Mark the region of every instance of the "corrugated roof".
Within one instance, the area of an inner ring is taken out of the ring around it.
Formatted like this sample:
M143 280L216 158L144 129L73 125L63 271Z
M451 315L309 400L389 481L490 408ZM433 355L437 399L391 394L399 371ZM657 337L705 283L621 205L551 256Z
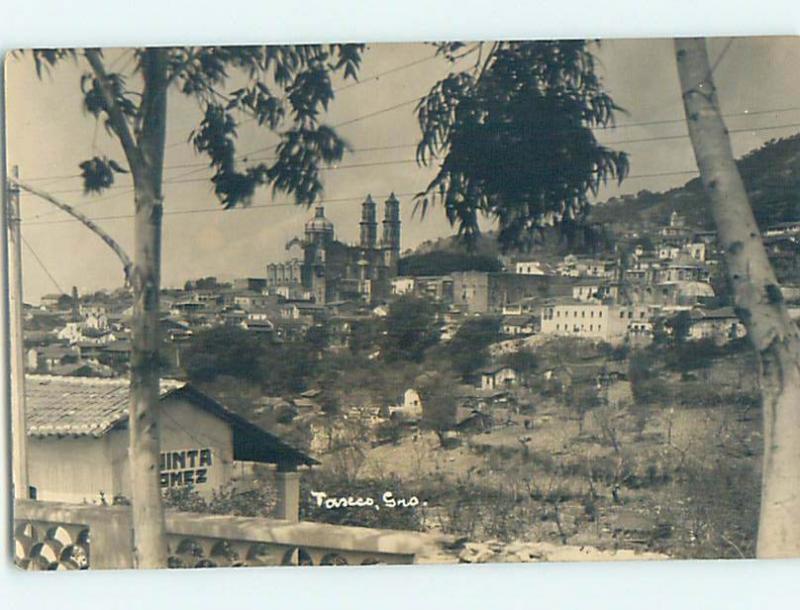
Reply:
M115 425L128 417L129 381L125 379L106 379L87 377L68 377L45 375L26 375L26 419L28 434L34 436L63 435L79 435L102 436ZM161 395L185 384L172 380L161 380Z

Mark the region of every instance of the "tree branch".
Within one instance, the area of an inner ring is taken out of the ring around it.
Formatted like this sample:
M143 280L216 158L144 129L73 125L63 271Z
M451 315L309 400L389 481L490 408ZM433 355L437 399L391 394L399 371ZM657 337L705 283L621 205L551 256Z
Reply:
M102 239L114 252L122 263L125 275L126 283L130 284L130 274L132 267L132 261L122 247L107 233L90 219L71 206L57 199L51 195L15 178L9 176L9 180L20 188L47 201L73 217L82 223Z
M101 92L106 105L106 112L111 122L112 127L119 138L125 154L132 169L142 163L142 158L136 142L130 130L129 126L108 85L108 76L98 49L85 49L84 54L94 73L99 83Z

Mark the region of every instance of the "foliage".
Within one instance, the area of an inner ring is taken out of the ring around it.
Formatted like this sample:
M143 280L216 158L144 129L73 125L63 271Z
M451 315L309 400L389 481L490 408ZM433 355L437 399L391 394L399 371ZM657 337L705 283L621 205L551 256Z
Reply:
M438 342L440 333L436 321L437 312L436 305L430 300L405 295L391 302L385 324L385 329L381 344L383 358L387 361L406 360L418 362L422 360L425 350Z
M512 368L524 377L533 373L538 369L539 364L537 356L531 351L520 350L503 355L500 359L501 363Z
M250 380L257 380L259 372L258 362L265 350L263 338L237 327L221 326L199 332L194 335L183 355L184 366L191 381L209 381L220 375L238 377Z
M740 157L736 162L757 222L762 230L775 223L800 219L800 198L797 187L800 177L797 159L800 152L800 133L788 137L770 141ZM695 178L680 187L661 193L640 194L627 199L613 199L592 209L592 219L599 222L627 223L662 222L672 209L685 217L690 226L713 228L713 220L707 212L707 198L699 179ZM719 273L720 285L723 281L724 273Z
M164 503L166 507L181 511L254 517L270 517L276 506L277 498L275 489L262 481L257 488L247 491L239 491L232 485L212 491L211 497L207 499L199 494L197 490L191 486L169 488L164 493Z
M230 287L230 284L218 282L216 277L212 276L205 277L199 278L196 280L187 280L184 285L184 290L188 291L195 290L218 290Z
M193 335L183 355L183 365L191 382L210 382L221 376L229 376L259 384L263 390L271 394L302 391L313 372L317 362L318 345L316 339L277 344L266 338L237 327L222 326L202 331Z
M475 56L474 68L451 74L437 83L416 107L422 136L417 148L418 163L428 165L437 157L442 157L438 173L417 200L424 213L431 204L442 203L450 223L458 225L459 234L469 242L479 233L478 215L483 214L500 223L499 242L505 247L530 245L536 228L547 224L582 220L588 211L589 199L610 177L622 181L628 170L627 155L598 144L592 129L613 124L616 106L602 85L586 40L561 41L499 42L489 46L480 43L461 49L458 57ZM438 44L439 52L454 60L454 44Z
M440 359L446 362L449 367L464 379L486 364L489 358L488 347L499 340L500 336L501 326L499 318L487 316L469 318L461 324L452 340L440 347L439 354L432 355L432 359Z
M405 276L438 276L460 271L475 271L496 272L502 269L500 261L494 256L482 254L474 254L458 252L437 251L427 253L413 254L401 258L399 262L399 274Z
M432 371L424 372L416 381L415 386L420 396L423 410L422 425L427 428L440 432L448 430L456 423L456 417L457 401L453 391L457 384L458 379L454 373L445 371Z
M298 203L312 203L323 192L319 169L342 159L347 146L331 127L319 121L334 96L332 76L340 74L346 79L356 79L364 48L362 44L317 45L184 47L133 49L134 71L146 76L152 88L137 91L126 73L113 71L113 62L103 62L102 52L97 50L37 49L32 52L37 74L69 59L83 66L81 60L95 53L103 68L103 74L90 61L80 79L84 110L103 122L108 131L122 138L122 123L137 138L153 126L141 127L144 120L161 121L150 114L153 97L161 94L160 88L168 88L197 101L204 117L188 136L196 151L207 156L213 175L214 193L225 208L249 203L257 187L270 184L274 190L293 194ZM259 161L236 155L235 143L243 114L252 117L258 125L278 134L280 140L270 161ZM96 156L80 164L85 191L97 193L113 185L115 173L128 171L115 159ZM240 88L225 92L229 80L241 84ZM129 164L135 162L126 149Z
M688 338L691 325L691 315L689 311L683 310L665 321L665 325L669 330L674 342L677 344L683 344Z

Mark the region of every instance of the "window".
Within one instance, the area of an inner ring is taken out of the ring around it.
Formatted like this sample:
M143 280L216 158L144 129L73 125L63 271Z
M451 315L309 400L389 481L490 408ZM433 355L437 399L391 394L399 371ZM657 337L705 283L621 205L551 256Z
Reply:
M594 318L594 313L596 313L592 310L590 313L590 317Z
M34 486L29 486L29 499L33 500L37 500L38 492L37 488Z
M589 330L592 331L593 331L593 326L591 323L589 326Z
M599 311L598 313L598 317L601 318L602 318L602 311Z
M556 317L560 317L560 310L556 310Z
M581 317L584 318L585 318L585 311L581 311Z
M633 312L632 310L628 312L628 319L631 319L633 316Z
M621 320L623 317L624 319L625 313L624 311L620 311L620 316Z
M556 326L556 330L560 330L560 324L557 323Z
M578 314L578 311L576 310L574 310L574 314L573 317L576 318L577 318Z

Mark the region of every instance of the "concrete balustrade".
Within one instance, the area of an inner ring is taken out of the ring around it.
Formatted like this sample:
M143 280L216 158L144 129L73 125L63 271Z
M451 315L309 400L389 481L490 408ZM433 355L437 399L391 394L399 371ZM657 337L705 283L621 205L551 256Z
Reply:
M410 564L428 556L435 556L446 538L423 533L342 526L285 519L255 518L167 511L166 516L170 568L283 565L345 565ZM131 507L83 505L21 500L15 505L15 562L21 568L35 570L132 568Z

